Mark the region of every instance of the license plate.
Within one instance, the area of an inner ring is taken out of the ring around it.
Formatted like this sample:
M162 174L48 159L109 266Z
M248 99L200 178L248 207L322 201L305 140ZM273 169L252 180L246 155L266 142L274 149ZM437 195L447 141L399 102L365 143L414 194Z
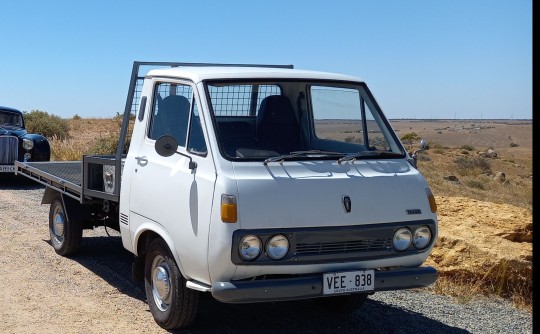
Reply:
M361 271L340 272L332 273L327 273L323 274L323 294L326 295L346 293L365 291L370 291L374 290L374 283L375 279L374 270L365 270Z
M9 172L13 172L14 174L15 170L15 166L13 165L0 165L0 173L7 172L5 173Z

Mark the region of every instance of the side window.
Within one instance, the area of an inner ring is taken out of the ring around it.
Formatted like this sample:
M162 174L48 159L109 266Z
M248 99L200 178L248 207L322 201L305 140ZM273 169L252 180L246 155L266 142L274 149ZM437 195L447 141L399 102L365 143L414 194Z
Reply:
M206 154L207 149L202 128L196 100L194 100L193 105L191 118L190 131L188 143L188 150L194 153L199 154Z
M153 104L153 110L149 128L148 137L152 139L156 139L165 134L174 136L180 146L185 146L189 119L189 115L191 107L190 101L192 100L192 87L187 85L164 83L160 83L156 85Z

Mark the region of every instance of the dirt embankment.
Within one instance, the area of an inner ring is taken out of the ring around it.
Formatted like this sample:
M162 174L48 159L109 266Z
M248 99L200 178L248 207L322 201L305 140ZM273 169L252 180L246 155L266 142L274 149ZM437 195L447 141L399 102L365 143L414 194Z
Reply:
M532 230L533 224L531 212L525 209L510 205L485 202L463 197L445 197L437 196L436 200L438 205L439 229L439 235L434 250L428 259L427 264L435 266L442 276L454 276L469 282L473 281L478 285L493 285L504 297L511 297L532 298Z

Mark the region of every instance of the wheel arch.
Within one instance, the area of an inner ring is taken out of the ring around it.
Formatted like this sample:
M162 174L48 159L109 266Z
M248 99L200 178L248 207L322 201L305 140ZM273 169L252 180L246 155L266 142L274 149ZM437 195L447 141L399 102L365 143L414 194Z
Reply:
M179 257L175 247L172 239L165 229L163 229L160 225L147 223L140 226L135 233L133 240L134 240L134 246L135 256L143 258L146 256L146 250L150 242L156 238L161 238L167 245L183 277L187 280L189 277L186 272Z
M54 189L47 187L44 192L42 199L41 204L52 204L53 199L57 196L56 195L60 194L60 192Z
M90 206L82 204L76 200L52 188L47 187L43 195L42 199L41 204L52 204L53 201L59 194L66 212L65 213L68 220L72 219L76 219L82 222L88 220L91 214Z

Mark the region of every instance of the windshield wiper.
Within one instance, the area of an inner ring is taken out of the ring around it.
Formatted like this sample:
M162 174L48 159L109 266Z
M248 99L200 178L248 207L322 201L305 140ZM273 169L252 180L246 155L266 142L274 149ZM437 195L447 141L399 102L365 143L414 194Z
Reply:
M387 158L401 158L405 156L403 155L405 154L386 151L374 150L376 151L367 151L348 154L338 159L336 163L341 164L344 162L357 160L355 159L359 158L372 158L376 157Z
M263 161L264 165L271 162L277 162L281 163L285 160L303 156L312 156L322 157L335 156L337 155L342 156L346 153L335 152L331 151L313 150L307 150L305 151L294 151L284 155L280 155L268 158Z

